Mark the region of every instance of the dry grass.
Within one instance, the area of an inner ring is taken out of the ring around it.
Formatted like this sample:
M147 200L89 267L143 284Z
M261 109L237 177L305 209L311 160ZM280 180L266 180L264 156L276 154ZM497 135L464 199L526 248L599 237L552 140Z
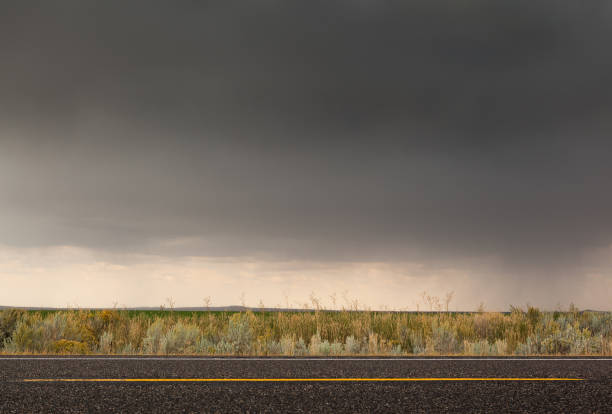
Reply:
M566 312L543 312L531 307L526 310L514 308L508 313L483 312L467 313L427 312L324 311L320 309L310 312L195 312L185 313L169 311L155 313L114 310L93 311L82 310L47 312L7 310L0 311L0 353L82 354L185 354L232 355L507 355L610 355L612 351L612 313L580 312L573 308Z

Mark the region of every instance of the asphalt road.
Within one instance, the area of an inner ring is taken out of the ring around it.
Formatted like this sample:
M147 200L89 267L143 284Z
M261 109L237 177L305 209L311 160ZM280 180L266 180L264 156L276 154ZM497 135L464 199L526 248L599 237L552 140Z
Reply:
M578 358L552 359L404 358L400 359L366 359L356 358L334 359L197 358L97 357L10 357L0 357L0 413L52 412L337 412L612 412L612 359Z

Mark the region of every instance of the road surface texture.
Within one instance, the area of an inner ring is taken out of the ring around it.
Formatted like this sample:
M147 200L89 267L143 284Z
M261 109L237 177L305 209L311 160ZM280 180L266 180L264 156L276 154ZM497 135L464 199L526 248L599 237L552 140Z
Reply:
M300 412L550 412L612 412L612 359L599 358L527 359L493 358L306 358L300 359L264 358L64 357L26 357L0 356L0 413L67 412Z

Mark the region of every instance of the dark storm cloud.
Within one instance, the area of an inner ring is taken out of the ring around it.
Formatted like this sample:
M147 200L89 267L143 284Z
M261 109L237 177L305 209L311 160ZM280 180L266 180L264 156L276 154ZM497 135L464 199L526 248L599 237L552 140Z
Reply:
M583 250L612 243L611 149L612 69L612 9L608 2L454 1L380 2L362 0L337 2L108 2L18 2L3 5L0 21L1 216L1 243L23 245L69 244L108 249L160 249L167 254L258 255L351 260L433 258L497 255L510 264L542 267L575 264Z

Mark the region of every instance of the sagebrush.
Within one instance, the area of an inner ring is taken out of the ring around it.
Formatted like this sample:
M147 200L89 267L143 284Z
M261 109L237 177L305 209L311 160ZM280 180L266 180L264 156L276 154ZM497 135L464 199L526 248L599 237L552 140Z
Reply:
M507 313L484 312L464 313L436 312L385 312L365 311L251 312L147 312L111 310L28 311L13 309L0 311L0 353L80 354L159 354L323 356L336 355L610 355L612 351L612 313L571 310L566 312L545 312L532 307L524 310L514 307Z

